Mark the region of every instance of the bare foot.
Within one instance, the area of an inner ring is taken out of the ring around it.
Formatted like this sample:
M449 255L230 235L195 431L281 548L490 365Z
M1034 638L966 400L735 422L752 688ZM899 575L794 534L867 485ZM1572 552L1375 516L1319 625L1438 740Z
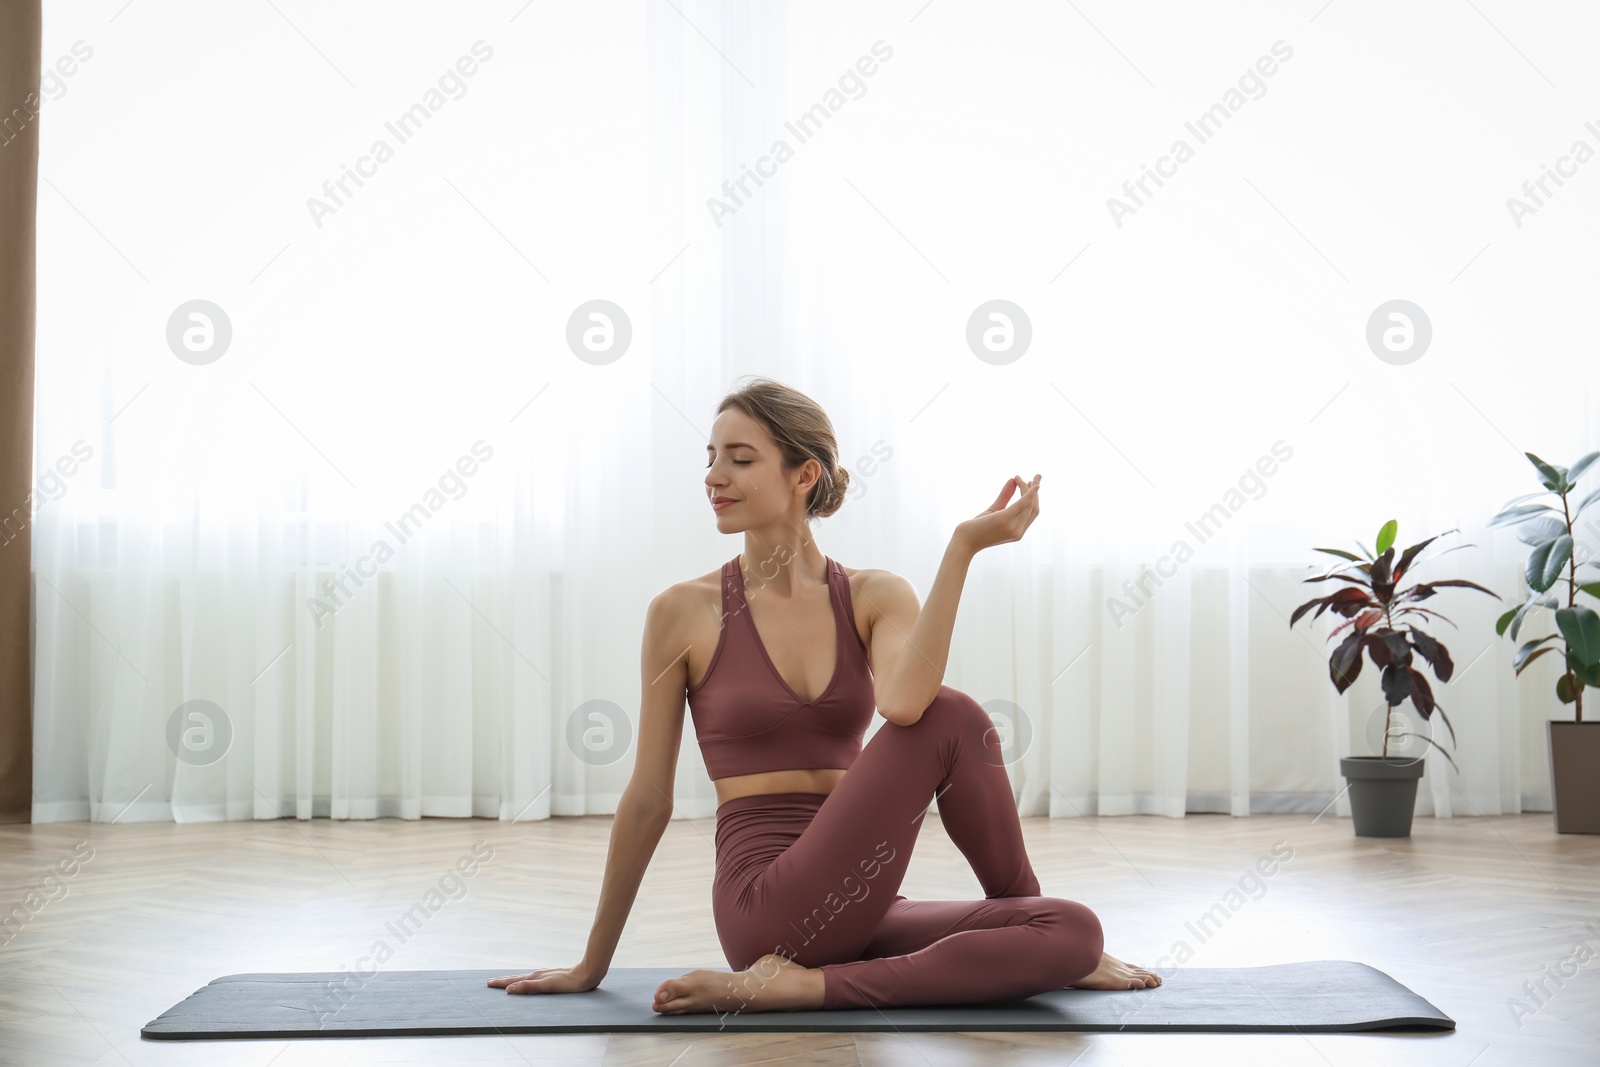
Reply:
M1121 961L1103 952L1101 962L1092 973L1079 981L1070 984L1067 988L1078 988L1110 990L1140 989L1158 986L1163 983L1161 977L1153 972Z
M694 970L678 978L665 980L656 991L652 1007L657 1013L668 1014L721 1011L821 1010L824 997L823 971L819 968L807 968L777 953L761 956L748 970L734 972Z

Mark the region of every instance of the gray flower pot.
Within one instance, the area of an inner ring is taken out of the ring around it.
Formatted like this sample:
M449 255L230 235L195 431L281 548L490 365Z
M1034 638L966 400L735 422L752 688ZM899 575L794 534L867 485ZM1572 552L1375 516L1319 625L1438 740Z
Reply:
M1356 836L1387 837L1402 837L1410 835L1418 782L1425 769L1423 760L1419 758L1385 760L1377 755L1340 758L1340 772L1348 780L1354 829Z
M1600 765L1600 721L1547 720L1551 772L1553 816L1556 833L1600 833L1600 778L1596 772Z

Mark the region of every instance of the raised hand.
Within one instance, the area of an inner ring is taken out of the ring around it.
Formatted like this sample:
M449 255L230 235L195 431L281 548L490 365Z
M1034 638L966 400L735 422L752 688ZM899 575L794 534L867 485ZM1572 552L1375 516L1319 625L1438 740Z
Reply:
M973 554L989 546L1019 540L1039 512L1038 491L1042 476L1036 474L1032 482L1025 482L1018 476L1009 479L991 506L973 518L958 524L955 536L964 542ZM1021 488L1016 500L1008 504L1013 492Z

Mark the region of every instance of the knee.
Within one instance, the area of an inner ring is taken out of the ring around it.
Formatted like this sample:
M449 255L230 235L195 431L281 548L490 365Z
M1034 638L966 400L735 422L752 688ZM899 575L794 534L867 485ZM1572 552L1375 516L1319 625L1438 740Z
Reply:
M1053 954L1060 967L1060 986L1085 978L1100 965L1104 946L1103 928L1096 914L1088 907L1080 902L1058 898L1046 898L1045 912L1049 927L1056 935L1057 945Z
M983 731L992 728L993 720L979 702L966 692L947 685L941 685L935 697L923 711L917 722L932 721L946 727L977 726Z
M943 684L938 694L925 710L919 722L927 722L929 731L948 737L953 736L959 737L976 751L983 753L990 762L1004 763L1007 732L974 697L963 691Z

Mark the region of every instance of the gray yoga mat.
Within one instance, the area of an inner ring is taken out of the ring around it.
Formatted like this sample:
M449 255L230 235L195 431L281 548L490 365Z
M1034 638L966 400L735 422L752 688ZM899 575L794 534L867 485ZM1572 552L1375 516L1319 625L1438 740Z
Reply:
M1324 960L1244 968L1178 968L1153 989L1113 991L1062 989L1007 1003L836 1010L659 1015L649 1005L660 982L697 968L612 968L598 989L580 994L509 994L485 984L490 977L519 972L514 969L379 972L367 979L347 972L249 973L219 977L147 1024L140 1033L147 1039L197 1039L622 1032L975 1031L1278 1032L1326 1033L1411 1028L1454 1030L1455 1021L1387 974L1359 962ZM347 993L337 996L340 979Z

